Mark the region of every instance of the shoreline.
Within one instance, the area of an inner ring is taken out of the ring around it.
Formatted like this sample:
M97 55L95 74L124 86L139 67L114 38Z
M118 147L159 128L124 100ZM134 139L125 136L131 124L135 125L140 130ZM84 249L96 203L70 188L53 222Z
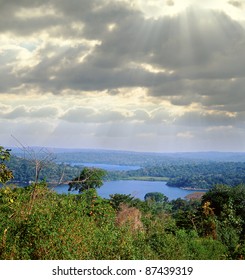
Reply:
M185 190L189 190L194 191L192 190L197 191L207 191L211 189L194 188L188 187L181 187L179 188Z

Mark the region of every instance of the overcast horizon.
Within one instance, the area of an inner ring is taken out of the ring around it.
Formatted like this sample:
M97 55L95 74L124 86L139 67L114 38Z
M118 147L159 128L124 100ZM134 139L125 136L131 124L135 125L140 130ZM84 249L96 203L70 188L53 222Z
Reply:
M209 151L232 152L245 152L245 0L207 0L202 2L194 0L72 0L0 0L0 65L1 73L0 96L0 146L18 146L16 139L26 146L37 146L59 148L101 149L152 152L196 152Z

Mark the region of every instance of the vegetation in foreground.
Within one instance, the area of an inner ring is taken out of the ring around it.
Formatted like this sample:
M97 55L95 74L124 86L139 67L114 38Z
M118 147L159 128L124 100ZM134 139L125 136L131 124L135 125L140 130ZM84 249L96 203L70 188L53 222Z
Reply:
M227 186L220 185L207 192L201 199L192 199L188 200L178 199L170 202L162 193L148 193L143 202L128 195L115 194L109 199L104 199L98 196L96 189L100 184L100 180L91 187L88 176L80 184L70 185L81 191L79 195L60 195L50 190L44 182L37 182L25 188L7 186L0 188L0 259L60 259L116 259L164 259L168 260L177 259L244 259L245 253L245 186L241 185L231 188ZM0 174L1 182L5 183L12 178L11 171L6 168L4 162L9 159L9 153L1 147L0 154L1 165Z

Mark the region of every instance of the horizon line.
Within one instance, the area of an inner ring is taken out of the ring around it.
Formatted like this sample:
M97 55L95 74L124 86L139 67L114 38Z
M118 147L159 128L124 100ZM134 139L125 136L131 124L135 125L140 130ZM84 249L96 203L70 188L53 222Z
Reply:
M89 147L83 148L61 147L45 146L41 146L35 145L37 146L26 146L26 148L30 148L37 149L37 148L42 149L61 150L68 150L73 151L71 150L78 151L96 151L115 152L120 152L137 153L166 154L172 154L191 153L229 153L238 154L245 153L245 151L232 151L208 150L188 151L189 150L183 151L151 151L147 150L145 151L121 149L105 148L87 148ZM5 148L10 149L17 149L21 150L21 147L18 147L8 146Z

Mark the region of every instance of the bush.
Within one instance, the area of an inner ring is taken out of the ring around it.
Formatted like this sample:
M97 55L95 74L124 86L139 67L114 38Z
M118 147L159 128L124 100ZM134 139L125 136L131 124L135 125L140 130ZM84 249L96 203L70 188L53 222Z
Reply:
M0 190L0 259L36 259L40 260L85 259L109 259L116 260L123 259L127 260L134 259L164 259L168 260L183 259L242 259L244 255L244 243L241 238L242 220L236 216L233 204L228 204L222 208L221 216L217 220L217 241L211 238L198 235L198 231L190 227L180 228L171 214L163 211L155 215L151 210L143 212L136 207L125 204L121 204L118 210L114 208L110 200L100 198L95 189L89 189L77 195L70 194L66 195L61 195L49 190L45 182L25 188L5 187ZM239 222L239 230L234 227Z

